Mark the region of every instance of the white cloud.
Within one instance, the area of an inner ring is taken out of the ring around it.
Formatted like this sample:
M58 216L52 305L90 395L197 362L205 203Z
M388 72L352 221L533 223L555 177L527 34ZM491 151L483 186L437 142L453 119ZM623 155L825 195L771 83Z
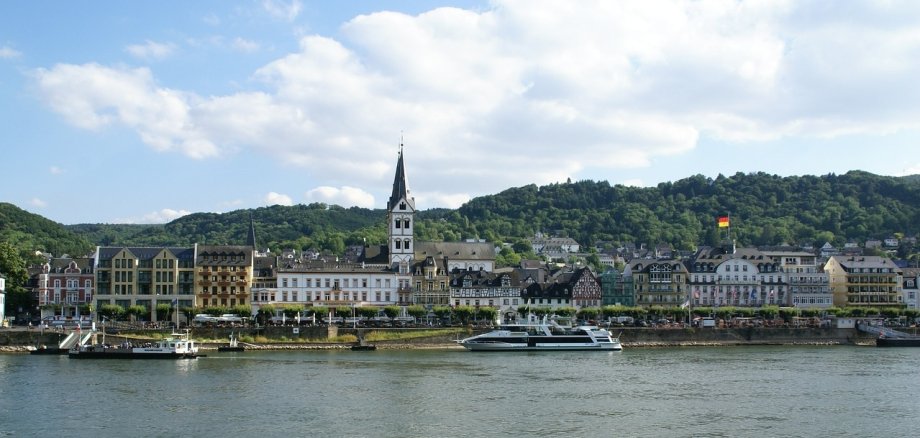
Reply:
M47 104L75 125L87 129L99 129L110 124L119 123L135 130L143 142L160 151L177 150L193 158L202 158L215 155L218 149L205 133L196 128L191 112L198 98L192 95L174 90L157 87L149 70L145 68L131 69L110 68L95 64L74 65L60 64L50 69L39 69L33 73Z
M232 45L233 49L240 52L247 53L252 53L256 52L260 49L260 45L257 42L238 37L233 40Z
M221 20L220 17L213 13L209 13L202 18L202 21L206 24L210 26L215 27L219 26L221 24Z
M16 58L22 55L21 53L9 46L4 45L0 47L0 59L7 59Z
M59 175L65 172L64 171L64 170L57 166L51 166L49 169L49 173L53 175Z
M393 173L399 130L405 129L407 163L413 187L427 192L427 206L454 205L463 198L519 185L578 179L587 173L653 166L659 158L686 155L704 137L727 142L755 142L787 137L825 137L885 133L920 128L920 90L914 83L920 72L919 6L909 3L850 3L830 11L820 4L783 1L665 1L572 3L553 1L498 0L484 11L438 8L415 16L387 11L355 17L341 27L340 40L313 34L300 39L300 48L254 71L259 90L207 96L159 86L150 70L64 64L35 72L38 88L50 106L76 126L97 130L116 123L136 131L143 142L160 151L177 151L194 158L213 157L245 148L302 171L327 188L308 195L362 206L375 197L344 193L346 185L380 188L375 199L385 199ZM302 4L265 0L261 7L276 17L291 21L301 13ZM240 49L254 43L239 39Z
M298 0L293 0L289 2L285 2L280 0L263 0L262 5L263 9L275 18L291 22L295 20L302 10L302 3Z
M621 182L620 183L621 185L631 187L647 187L641 179L628 179Z
M47 202L44 201L38 198L32 198L29 203L34 207L39 208L43 208L47 207Z
M325 186L321 186L306 192L305 197L310 202L319 202L347 207L355 206L366 208L374 208L374 196L367 192L358 188L344 186L340 188Z
M291 197L287 195L274 192L270 192L265 196L264 201L266 205L276 205L289 206L293 205L293 201Z
M165 44L147 40L144 44L128 45L125 50L134 57L145 60L161 60L167 58L174 52L175 48L172 44Z
M451 193L429 192L412 192L415 197L417 206L424 206L423 209L436 206L456 209L472 199L471 195L464 193Z
M139 217L122 218L116 219L111 223L134 224L152 224L167 223L186 215L191 214L191 212L186 210L176 210L168 208L163 208L163 209L145 214Z
M920 163L916 163L914 164L909 166L903 169L900 176L916 175L920 174Z

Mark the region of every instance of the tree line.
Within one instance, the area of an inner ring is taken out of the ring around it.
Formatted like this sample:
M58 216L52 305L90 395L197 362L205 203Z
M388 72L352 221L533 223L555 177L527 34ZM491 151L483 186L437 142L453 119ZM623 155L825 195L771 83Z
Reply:
M461 241L465 239L482 239L509 247L500 254L500 263L513 264L522 257L529 256L529 240L536 232L572 237L584 247L667 243L684 251L718 243L720 233L715 221L718 215L731 214L731 231L739 246L812 244L817 247L828 241L838 247L852 239L916 236L920 230L920 178L880 176L858 170L839 175L781 177L760 172L711 177L697 175L651 187L629 187L601 181L582 181L512 188L493 195L477 197L457 209L442 208L419 211L414 226L417 241ZM0 204L0 241L9 243L28 264L38 260L35 251L84 257L96 246L189 246L195 243L214 245L245 245L252 216L259 248L313 250L340 255L350 246L386 244L385 210L311 203L307 205L261 207L221 213L194 213L160 225L86 224L64 226L5 202ZM0 270L7 276L18 271L0 264ZM907 248L898 256L907 257L913 248Z

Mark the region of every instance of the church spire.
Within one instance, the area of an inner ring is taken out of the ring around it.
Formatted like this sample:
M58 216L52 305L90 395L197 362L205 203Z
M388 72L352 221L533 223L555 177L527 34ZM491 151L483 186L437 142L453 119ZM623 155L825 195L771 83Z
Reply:
M405 200L412 209L413 211L415 209L414 198L410 197L410 193L404 163L403 143L401 138L400 147L392 191L391 197L389 199L387 207L388 210L392 210L400 200Z
M253 215L250 211L250 221L247 239L246 245L252 247L253 251L257 249L256 244L256 238L254 224Z

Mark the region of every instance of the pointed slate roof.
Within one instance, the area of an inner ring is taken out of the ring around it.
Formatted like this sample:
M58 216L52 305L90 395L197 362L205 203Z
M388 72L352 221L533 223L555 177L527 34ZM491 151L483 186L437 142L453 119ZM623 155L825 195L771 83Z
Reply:
M252 212L250 212L250 222L246 245L256 250L256 238L253 217Z
M409 207L414 211L415 209L414 198L410 197L410 192L405 170L402 145L400 145L400 149L393 186L392 193L387 206L388 210L393 210L393 209L401 199L405 199Z

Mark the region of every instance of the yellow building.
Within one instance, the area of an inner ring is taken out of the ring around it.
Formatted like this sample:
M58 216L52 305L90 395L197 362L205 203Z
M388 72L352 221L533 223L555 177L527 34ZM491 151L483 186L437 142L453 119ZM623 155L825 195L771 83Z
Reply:
M835 307L855 306L875 307L898 306L904 306L901 293L902 283L902 271L889 259L877 256L834 256L829 259L824 268L828 276Z
M125 309L135 305L144 306L147 310L147 315L140 316L139 320L157 321L156 306L162 304L180 308L194 306L194 279L195 247L97 247L95 255L96 288L95 303L97 309L106 304L118 305Z
M215 306L228 307L251 304L251 291L253 279L253 261L254 249L250 246L227 246L198 245L197 249L196 264L196 306L201 307Z

